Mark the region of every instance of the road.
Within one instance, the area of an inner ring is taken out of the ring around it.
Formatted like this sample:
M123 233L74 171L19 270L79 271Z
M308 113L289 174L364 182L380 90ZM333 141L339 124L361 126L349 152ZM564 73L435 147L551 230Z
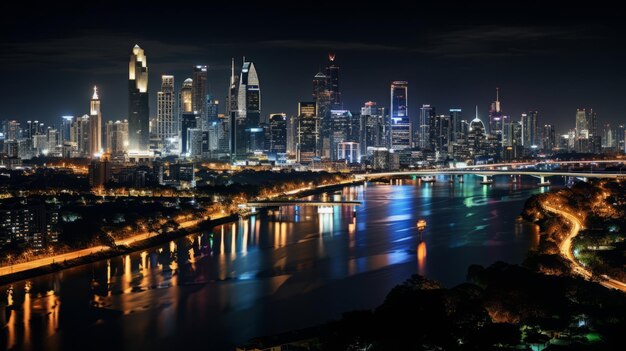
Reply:
M590 280L592 276L592 273L579 263L575 258L572 252L572 240L579 232L583 227L582 223L574 214L555 207L544 204L542 206L548 211L552 212L568 220L572 225L567 237L561 242L560 247L561 255L567 258L571 263L574 272L584 277L585 279ZM599 283L608 288L617 289L626 292L626 284L612 278L604 277Z
M33 260L28 262L19 263L0 267L0 276L37 268L55 263L61 263L66 260L70 260L89 255L96 252L109 250L110 248L106 246L98 246L90 248L70 252Z

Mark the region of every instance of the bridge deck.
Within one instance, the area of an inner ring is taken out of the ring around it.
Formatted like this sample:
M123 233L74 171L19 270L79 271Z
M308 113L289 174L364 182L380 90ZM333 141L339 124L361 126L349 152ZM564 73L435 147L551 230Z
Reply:
M252 201L245 204L249 207L267 207L290 206L358 206L363 203L360 201L317 201L295 200L274 200L276 201L270 200L266 201Z

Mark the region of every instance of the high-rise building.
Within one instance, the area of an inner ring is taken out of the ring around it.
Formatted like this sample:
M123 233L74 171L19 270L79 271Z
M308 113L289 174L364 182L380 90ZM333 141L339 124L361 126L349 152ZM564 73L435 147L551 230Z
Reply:
M282 113L278 113L276 114L271 114L269 118L269 151L277 153L287 153L287 121L286 114Z
M129 101L128 110L129 132L129 147L133 150L147 150L149 146L149 106L148 83L148 72L147 59L143 50L137 45L135 45L130 56L129 71Z
M255 66L252 62L244 62L242 67L237 94L237 101L238 113L236 118L235 133L235 148L236 156L241 157L246 156L248 152L258 151L258 141L255 134L253 139L252 133L257 133L256 129L260 127L261 98L259 81Z
M586 111L587 110L578 108L576 114L576 137L581 138L585 138L586 140L589 136L589 126L588 124Z
M414 138L417 138L417 146L421 149L426 149L433 150L432 140L435 132L434 128L435 108L428 104L423 104L420 110L418 125L418 129L417 133L414 133ZM431 129L433 130L431 134Z
M72 116L62 116L60 133L62 142L70 141L71 127L74 117Z
M89 152L90 120L88 115L84 115L81 117L76 117L72 124L71 135L70 137L71 141L76 147L77 156L88 156Z
M458 108L449 108L450 124L450 142L455 143L464 138L462 124L462 109Z
M386 146L384 117L382 109L378 108L376 102L368 101L361 109L360 124L359 128L360 134L358 141L360 145L360 151L361 155L367 155L367 147L382 147Z
M90 108L89 125L90 129L89 138L89 156L92 157L95 155L100 153L102 148L102 119L100 101L97 91L97 87L94 86L94 92L92 98L90 102Z
M183 113L181 117L181 132L180 136L181 142L181 154L187 154L189 150L189 135L188 130L197 128L197 115L191 111L187 113Z
M331 93L327 85L329 82L328 76L322 72L318 72L313 79L313 100L315 101L319 126L319 152L321 157L327 159L331 159L331 149L330 145L331 123L330 117L331 105Z
M110 155L117 156L123 154L127 150L128 142L128 121L126 120L122 121L118 120L116 122L108 121L105 126L105 130L107 149Z
M336 54L329 54L329 64L326 68L326 88L330 93L330 103L332 109L338 109L342 108L341 94L340 90L339 79L339 74L340 66L335 62L336 58Z
M200 124L198 127L204 130L208 130L208 118L207 103L208 93L207 70L207 65L197 65L193 67L193 73L192 80L193 78L192 97L193 111L196 112L200 120Z
M408 82L404 81L394 81L391 85L391 92L390 117L389 121L390 125L390 145L392 150L403 150L411 147L411 125L408 110Z
M183 83L179 93L179 111L181 115L185 113L194 113L193 106L193 81L191 78L187 78Z
M337 148L337 160L344 160L348 163L361 163L361 157L359 143L355 142L348 141L346 142L342 142L338 143Z
M93 160L89 166L89 185L93 187L105 185L111 178L112 174L112 170L111 163L109 160L108 155L102 155L104 156L97 160Z
M171 144L178 135L178 123L177 114L175 109L176 105L176 97L174 89L174 76L170 75L162 75L161 80L161 89L157 94L157 109L156 132L157 137L165 148L166 146Z
M20 133L20 124L18 121L14 120L5 120L2 125L4 140L15 140L19 139Z
M313 161L314 158L318 156L319 147L318 120L315 102L300 102L298 106L297 131L296 154L296 158L297 162L308 164Z
M538 117L538 111L530 111L521 115L522 131L522 142L525 149L529 149L538 145L537 127Z
M553 125L551 124L545 124L543 130L543 150L546 152L552 152L553 149L557 147L556 140L556 133Z
M502 141L503 127L503 122L502 118L501 105L499 99L499 88L496 88L496 101L492 102L489 110L489 134L497 136Z

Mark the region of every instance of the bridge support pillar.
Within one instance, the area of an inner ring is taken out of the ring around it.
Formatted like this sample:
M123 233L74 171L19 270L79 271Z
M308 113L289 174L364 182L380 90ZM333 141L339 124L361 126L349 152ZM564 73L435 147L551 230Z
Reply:
M482 175L481 174L482 178L481 184L485 185L489 185L493 183L493 179L489 178L490 177L486 175Z
M538 185L538 186L542 187L545 186L549 186L550 184L550 182L545 179L545 176L539 176L540 180L540 181Z

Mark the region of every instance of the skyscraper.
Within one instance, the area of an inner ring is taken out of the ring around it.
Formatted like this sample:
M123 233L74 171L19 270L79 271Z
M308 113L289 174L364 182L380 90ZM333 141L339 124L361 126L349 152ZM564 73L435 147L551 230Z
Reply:
M167 146L178 135L178 121L176 117L177 115L175 110L176 102L176 97L174 89L174 76L170 75L162 75L161 80L161 89L157 94L157 118L156 133L157 137L161 142L163 146L167 148Z
M408 111L408 82L404 81L395 81L391 84L390 125L390 145L391 149L398 150L406 149L411 147L411 126Z
M497 136L499 140L502 140L503 128L503 123L502 118L501 107L499 99L499 88L496 88L496 101L492 102L489 110L489 134Z
M278 113L270 115L269 120L269 134L270 138L269 143L269 151L277 153L287 153L287 119L285 113Z
M123 154L127 147L128 143L128 120L121 121L119 120L114 122L112 121L108 121L105 126L107 149L109 153L113 156Z
M60 133L61 135L61 142L70 141L71 128L72 122L74 118L73 116L62 116Z
M529 149L533 146L537 146L539 141L537 134L538 111L530 111L521 115L522 129L522 142L525 149Z
M553 149L557 147L556 142L556 135L554 127L552 124L545 124L543 130L543 150L548 153L552 152Z
M196 112L200 119L201 123L198 127L206 131L208 127L207 100L208 91L207 80L207 65L197 65L193 67L193 73L192 80L193 78L192 97L193 111Z
M252 62L244 62L242 67L237 94L237 103L238 111L235 128L235 148L236 156L240 157L244 156L249 152L259 150L258 139L253 137L252 133L256 133L256 129L260 127L261 99L259 81L255 67Z
M341 95L339 83L339 72L340 66L335 63L336 55L334 54L329 54L329 64L326 68L326 88L330 93L330 101L332 109L341 109Z
M148 84L148 73L147 60L143 50L137 45L135 45L130 56L129 71L129 101L128 110L129 132L129 143L130 149L143 151L148 149L149 145L149 107Z
M102 120L100 102L97 91L97 87L94 85L94 92L92 98L90 102L90 109L89 124L90 128L89 141L89 156L93 157L101 152L102 142Z
M458 108L449 108L450 118L450 142L455 143L464 138L462 124L462 109Z
M433 138L432 137L431 129L433 130L432 132L435 133L433 120L435 116L435 112L434 107L428 104L423 104L420 110L419 122L418 129L418 133L414 137L416 136L418 140L418 147L421 149L433 149L431 142Z
M321 157L327 159L331 157L330 137L331 131L331 122L330 118L331 104L331 94L328 88L328 76L322 72L318 72L313 79L313 99L316 104L317 115L319 126L319 152Z
M193 81L191 78L187 78L184 82L179 93L179 112L181 115L185 113L194 113L192 99L193 101Z
M578 108L576 114L576 137L579 138L581 137L587 139L589 135L589 128L587 118L586 111L587 110Z
M297 162L310 163L318 154L318 120L315 102L299 102L298 107L297 132L296 155Z

